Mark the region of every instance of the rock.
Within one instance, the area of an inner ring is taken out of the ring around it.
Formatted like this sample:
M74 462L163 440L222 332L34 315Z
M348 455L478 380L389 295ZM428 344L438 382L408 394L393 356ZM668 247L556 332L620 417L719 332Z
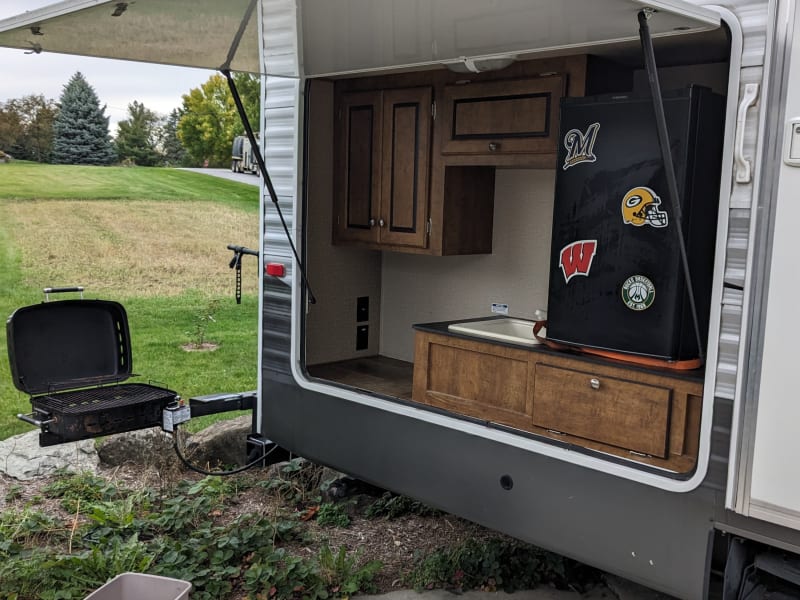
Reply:
M229 465L239 466L245 464L247 456L247 435L251 433L252 427L252 417L247 414L236 418L224 421L218 421L211 426L192 435L186 443L186 454L193 464L204 468L208 466Z
M0 471L18 480L28 480L49 475L60 469L68 469L74 471L89 471L94 472L99 462L94 440L85 440L44 447L40 447L38 441L39 431L31 431L0 441Z
M158 471L171 470L177 467L179 460L174 451L172 436L157 427L122 433L106 437L98 448L98 455L103 464L110 466L133 465L156 468Z

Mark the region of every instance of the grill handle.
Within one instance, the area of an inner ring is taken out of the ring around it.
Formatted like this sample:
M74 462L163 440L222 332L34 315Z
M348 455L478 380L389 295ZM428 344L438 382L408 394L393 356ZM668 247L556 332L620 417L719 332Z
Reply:
M83 299L84 286L68 286L66 287L47 287L42 290L45 296L45 301L49 301L49 294L70 293L74 292L76 293L80 293L80 298Z
M24 414L17 414L17 418L20 420L35 426L41 428L50 423L54 421L51 417L43 420L36 418L33 413L28 415Z

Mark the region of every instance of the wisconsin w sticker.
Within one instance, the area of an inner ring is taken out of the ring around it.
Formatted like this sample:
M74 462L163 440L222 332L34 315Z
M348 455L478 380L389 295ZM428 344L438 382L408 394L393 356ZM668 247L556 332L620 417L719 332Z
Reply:
M563 171L582 162L595 162L597 159L593 151L593 149L600 127L600 123L594 123L588 127L585 134L577 129L573 129L567 132L564 138L564 144L567 150L567 154L563 166Z
M580 240L572 243L564 247L560 253L560 264L566 283L568 283L572 277L579 275L588 276L590 271L593 259L596 253L597 245L597 240Z

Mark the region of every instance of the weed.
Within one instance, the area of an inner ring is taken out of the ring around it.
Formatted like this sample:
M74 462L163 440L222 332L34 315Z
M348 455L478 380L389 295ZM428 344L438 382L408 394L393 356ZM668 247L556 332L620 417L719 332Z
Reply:
M277 548L261 554L244 575L244 589L249 593L249 597L257 600L292 599L314 600L332 598L347 597L359 591L369 592L373 590L372 581L382 565L377 561L371 561L359 566L357 554L348 554L345 548L341 547L335 553L325 544L315 559L305 560L290 554L283 548Z
M325 526L344 528L350 526L351 520L347 511L347 505L343 503L322 503L317 513L317 520L320 525Z
M76 512L82 504L82 511L89 510L92 504L99 501L115 499L122 494L113 483L108 482L104 479L89 472L73 473L62 472L60 477L41 489L43 493L47 498L61 498L61 504L66 511L72 513Z
M441 512L422 503L405 496L392 494L391 492L386 492L372 504L368 506L364 513L367 518L372 518L385 517L391 519L407 514L412 514L420 516L435 516L441 514Z
M5 496L5 500L7 503L11 503L21 498L23 494L24 486L16 484L9 487Z
M373 591L372 582L374 577L383 565L378 561L371 561L359 566L357 553L348 555L343 545L335 554L326 543L320 550L318 560L320 577L327 590L336 597L343 596L347 597L359 591Z
M418 590L442 587L458 591L474 589L493 591L500 589L510 592L520 589L531 589L544 582L560 589L573 588L596 583L600 580L599 572L574 561L521 542L498 538L486 541L469 540L456 548L439 550L415 559L415 565L406 578L408 583Z
M320 488L322 476L322 468L301 458L296 458L286 463L282 468L279 476L259 483L260 486L276 494L283 502L298 505L304 505L310 502L318 502L320 498Z

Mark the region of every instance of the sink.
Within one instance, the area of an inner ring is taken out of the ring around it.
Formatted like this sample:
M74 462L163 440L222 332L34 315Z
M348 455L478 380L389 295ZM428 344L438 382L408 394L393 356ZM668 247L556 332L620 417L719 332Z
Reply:
M467 322L455 323L448 325L448 330L459 333L498 340L506 342L533 346L540 343L533 336L533 321L515 318L492 318Z

